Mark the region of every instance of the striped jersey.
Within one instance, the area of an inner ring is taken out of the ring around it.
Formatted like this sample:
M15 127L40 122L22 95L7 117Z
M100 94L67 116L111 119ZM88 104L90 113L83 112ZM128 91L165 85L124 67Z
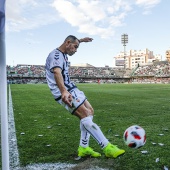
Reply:
M49 87L55 99L59 98L61 95L60 91L56 83L54 76L53 69L57 67L61 69L62 76L64 81L64 84L66 88L68 91L76 87L74 83L70 81L69 72L69 64L67 55L63 53L58 49L54 49L48 56L46 60L45 68L46 70L46 79Z

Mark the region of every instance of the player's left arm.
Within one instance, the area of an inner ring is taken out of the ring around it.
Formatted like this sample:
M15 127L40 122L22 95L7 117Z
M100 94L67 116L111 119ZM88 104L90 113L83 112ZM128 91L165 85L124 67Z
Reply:
M92 42L93 38L87 37L80 39L79 40L80 44L82 42Z
M62 75L61 70L62 72L61 68L57 68L57 67L53 69L54 77L57 85L61 93L61 97L63 102L65 103L70 107L72 107L72 96L67 90L64 84L63 76Z

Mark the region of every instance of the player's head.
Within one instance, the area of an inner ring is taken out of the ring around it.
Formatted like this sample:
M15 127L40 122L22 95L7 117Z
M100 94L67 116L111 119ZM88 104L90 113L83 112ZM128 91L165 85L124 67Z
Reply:
M79 46L79 42L80 43L78 39L79 38L74 37L76 36L70 35L65 39L64 43L65 45L66 54L69 54L67 55L72 56L77 50Z

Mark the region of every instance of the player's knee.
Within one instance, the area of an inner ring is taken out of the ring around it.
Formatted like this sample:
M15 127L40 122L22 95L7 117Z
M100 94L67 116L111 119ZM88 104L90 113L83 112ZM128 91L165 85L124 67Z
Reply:
M88 108L87 108L82 105L83 106L81 106L76 110L74 114L77 116L81 119L82 119L91 115L93 116L94 112L93 108L92 107Z
M89 109L87 109L82 112L83 117L87 117L92 114L91 113L89 110Z
M90 111L90 115L94 115L94 109L92 107L88 110Z
M81 118L79 119L82 119L86 117L88 117L92 115L93 117L93 113L91 111L87 110L85 112L84 110L81 114Z
M78 110L73 114L75 115L81 119L82 119L89 116L90 114L88 109L81 109L83 110Z

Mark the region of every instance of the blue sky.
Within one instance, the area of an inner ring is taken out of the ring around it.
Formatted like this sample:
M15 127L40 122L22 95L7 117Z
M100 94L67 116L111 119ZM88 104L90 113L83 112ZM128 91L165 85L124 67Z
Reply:
M170 0L6 0L6 62L8 65L27 64L37 64L44 65L49 52L62 44L65 38L69 35L74 35L80 38L86 37L88 36L94 38L93 42L87 43L81 43L77 53L74 55L69 57L71 64L86 63L96 66L100 66L104 67L106 65L113 66L113 57L123 50L123 46L121 43L121 35L125 33L129 35L129 41L126 48L127 52L131 49L140 50L147 48L157 54L161 54L164 60L165 58L165 51L170 49L170 15L169 10L170 4Z

